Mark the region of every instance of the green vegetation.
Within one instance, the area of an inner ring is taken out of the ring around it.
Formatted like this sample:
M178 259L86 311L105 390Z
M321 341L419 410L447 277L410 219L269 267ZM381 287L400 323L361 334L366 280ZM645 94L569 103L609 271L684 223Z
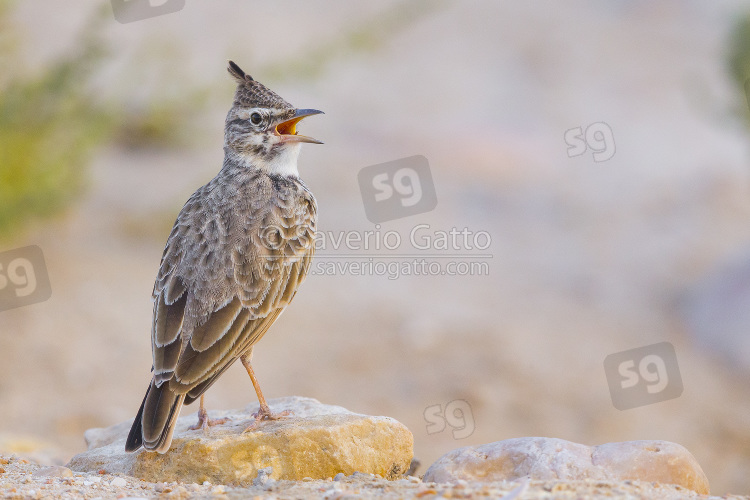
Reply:
M193 115L202 109L207 99L205 91L197 90L184 95L178 93L176 97L149 104L146 109L122 113L122 121L117 131L116 140L121 146L132 149L166 147L187 146L195 143L190 133ZM189 107L184 103L190 103Z
M747 14L737 23L730 37L728 62L730 74L738 88L743 94L745 98L743 105L744 115L750 123L750 14Z
M194 117L200 115L211 96L206 88L184 88L190 77L181 78L174 75L174 65L163 65L163 59L180 58L179 54L153 54L150 48L120 82L124 88L106 89L107 93L98 92L91 83L110 52L100 32L112 13L106 5L99 9L64 56L32 75L22 72L29 64L16 60L17 48L9 15L15 0L0 0L0 67L7 70L0 72L0 241L10 238L34 221L45 220L62 212L83 194L87 179L87 167L95 151L103 145L113 143L125 149L188 146L195 143ZM440 1L415 3L407 0L396 4L352 28L310 48L297 56L280 61L260 70L264 82L286 80L310 80L321 76L334 61L377 51L396 35L445 4ZM127 84L150 80L153 91L134 104Z
M190 99L189 113L198 113L205 102L205 91L195 90L168 92L169 97L150 95L141 107L128 106L123 102L111 102L91 88L92 78L103 63L108 52L107 47L101 36L101 29L111 11L104 7L97 11L67 54L31 77L15 71L5 71L0 74L0 240L9 238L33 221L47 219L61 212L82 194L86 184L88 163L96 149L105 143L114 141L121 146L131 148L156 147L172 147L186 144L190 122L184 99ZM9 20L11 1L0 0L0 66L22 69L25 65L14 59L16 47Z
M81 190L84 180L83 169L94 147L105 139L112 128L112 121L99 105L93 102L86 90L86 83L94 67L104 54L95 31L89 28L79 42L73 54L57 62L39 75L31 78L5 76L5 80L0 83L0 237L6 237L30 219L50 216L68 204ZM8 1L0 4L0 23L7 34ZM0 59L8 60L12 43L5 40L0 45Z

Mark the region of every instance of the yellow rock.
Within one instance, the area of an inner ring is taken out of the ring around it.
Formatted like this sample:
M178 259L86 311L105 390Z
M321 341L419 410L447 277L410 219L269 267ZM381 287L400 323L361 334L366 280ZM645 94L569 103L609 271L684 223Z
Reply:
M311 398L290 397L268 401L273 413L291 409L294 415L275 421L264 421L256 431L243 433L258 406L236 411L208 411L211 418L230 418L229 422L206 430L187 430L198 421L195 414L179 418L170 451L162 455L142 450L131 454L124 452L124 444L131 422L125 422L106 429L90 429L85 436L90 449L73 458L67 466L76 471L95 472L103 469L110 473L121 473L154 482L177 481L202 484L205 480L215 484L251 485L259 470L268 467L274 469L269 477L275 480L301 480L306 477L324 479L342 473L349 475L356 471L375 474L392 479L402 475L408 468L413 455L413 436L405 426L392 418L359 415L337 406L324 405Z
M678 485L701 494L709 494L709 483L699 464L690 452L680 445L665 441L639 441L612 443L592 447L554 438L529 437L513 439L453 450L439 459L429 468L424 477L424 482L453 482L457 480L478 481L510 481L529 476L533 480L583 480L588 479L608 481L635 480Z

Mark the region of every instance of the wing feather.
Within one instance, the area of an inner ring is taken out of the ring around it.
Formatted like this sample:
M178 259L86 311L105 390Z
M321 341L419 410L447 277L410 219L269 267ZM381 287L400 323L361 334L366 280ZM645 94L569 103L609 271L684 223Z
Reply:
M155 308L152 340L155 380L157 387L168 381L170 393L185 396L185 403L192 402L207 390L223 372L260 340L290 302L306 276L314 250L316 208L314 200L304 186L300 185L283 195L279 190L270 190L272 201L264 212L254 205L248 205L249 213L242 217L217 211L211 216L206 204L213 192L196 193L188 202L178 218L168 240L154 290ZM167 415L157 415L156 419L165 419ZM216 207L225 206L217 201Z
M198 352L203 352L212 346L235 326L236 321L242 309L241 301L235 297L230 303L221 309L213 313L205 323L195 328L190 339L190 347Z
M186 405L199 397L215 382L217 378L237 360L241 355L245 354L252 349L253 345L264 335L284 310L278 309L266 318L260 318L248 322L243 333L243 340L236 345L231 351L226 354L224 359L217 364L217 369L203 377L204 380L198 384L194 384L187 389ZM185 389L178 389L181 391Z
M197 383L202 382L205 377L210 374L225 356L241 339L250 315L248 311L243 308L239 313L228 330L208 349L200 351L194 349L191 342L187 344L181 355L175 372L175 376L170 383L171 387L178 392L183 393L182 386L192 387Z
M153 339L152 343L154 376L158 388L163 382L170 379L174 370L177 365L181 349L181 342L178 337L184 321L184 312L187 299L185 294L171 305L166 305L164 294L160 294L155 304L155 308L153 328Z

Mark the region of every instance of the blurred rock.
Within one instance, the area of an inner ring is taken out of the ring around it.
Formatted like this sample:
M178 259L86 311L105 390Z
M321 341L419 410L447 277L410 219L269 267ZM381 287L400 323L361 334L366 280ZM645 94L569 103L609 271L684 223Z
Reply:
M690 452L680 445L664 441L639 441L612 443L591 447L559 439L534 437L510 439L478 446L461 448L451 451L432 464L423 478L425 482L454 482L458 480L491 481L514 480L525 477L535 480L581 480L585 479L618 481L635 480L679 485L701 494L709 494L708 481L700 466Z
M14 455L40 465L63 465L67 459L65 452L55 445L38 437L25 435L5 434L0 434L0 455Z
M360 415L337 406L325 405L311 398L291 397L268 401L273 413L291 409L294 415L275 421L266 421L255 431L242 433L251 422L251 414L257 410L257 406L231 411L209 411L211 418L230 418L228 423L213 427L207 431L187 429L197 421L197 414L179 417L170 451L163 455L142 450L128 455L124 450L125 439L131 423L125 422L106 429L91 429L84 434L90 450L73 457L68 466L75 471L96 472L103 469L110 473L121 473L154 482L169 482L173 481L218 484L251 485L261 469L272 467L272 472L268 479L279 480L300 480L306 477L321 479L362 471L392 478L400 477L408 468L413 455L413 436L405 426L392 418Z

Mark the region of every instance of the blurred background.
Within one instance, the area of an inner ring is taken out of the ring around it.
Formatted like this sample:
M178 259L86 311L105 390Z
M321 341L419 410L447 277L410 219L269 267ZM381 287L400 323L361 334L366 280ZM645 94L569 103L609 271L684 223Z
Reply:
M301 131L326 143L303 148L299 170L319 201L319 230L335 234L377 230L366 217L356 175L363 167L421 154L430 162L438 203L432 211L383 223L378 231L397 231L405 241L416 224L430 224L430 231L467 230L491 234L487 274L460 276L364 276L345 273L311 275L290 307L255 350L254 364L267 398L303 395L363 413L392 416L411 428L422 469L450 449L520 436L550 436L587 444L661 438L683 444L698 458L716 494L750 492L750 115L744 87L750 75L750 1L567 1L388 1L188 2L181 11L125 24L116 21L109 2L0 1L0 253L37 244L45 257L52 293L48 301L0 312L0 451L60 463L84 449L83 431L133 418L150 378L151 291L166 238L178 211L191 193L218 173L222 160L223 121L235 88L225 69L229 58L295 105L327 112L302 123ZM614 408L603 363L608 355L661 342L673 343L684 388L680 397L624 411ZM257 404L250 382L240 366L228 371L207 394L208 410ZM371 255L327 249L316 257L320 262L397 261L414 248ZM447 252L457 261L476 261L469 250ZM438 432L447 405L458 410Z

